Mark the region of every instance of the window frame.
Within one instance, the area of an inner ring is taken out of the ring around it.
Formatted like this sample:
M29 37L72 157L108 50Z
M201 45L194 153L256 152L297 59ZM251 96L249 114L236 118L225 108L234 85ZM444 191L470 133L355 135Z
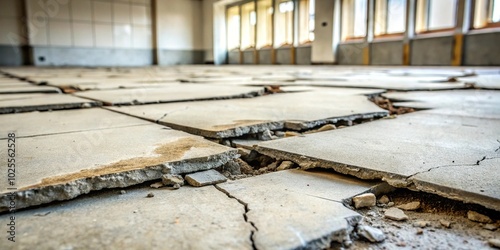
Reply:
M387 14L389 9L389 1L391 0L374 0L375 2L375 7L377 1L386 1L385 7L383 15L385 16L384 21L384 33L380 34L375 34L375 25L373 28L374 40L376 39L391 38L403 38L407 28L407 19L406 14L407 16L406 10L408 7L408 0L405 0L405 15L404 13L405 19L405 24L404 26L405 30L401 32L387 33L387 26L389 22L389 15ZM377 12L376 14L377 9L375 9L375 13L374 22L376 22L376 20Z
M344 10L346 2L346 0L343 0L342 2L341 0L340 13L341 31L340 29L341 37L341 43L361 42L365 40L368 37L367 30L365 30L365 34L362 36L352 36L346 35L345 38L343 34L344 30L344 26L341 24L345 21L344 18L345 13ZM365 29L368 29L369 6L369 1L372 1L370 0L366 0L366 4L365 23ZM355 0L352 0L352 2L346 4L350 4L352 6L349 6L351 12L354 14L355 10L354 4L355 6ZM355 16L353 14L353 23L354 23ZM354 30L354 25L352 27Z
M425 1L424 4L424 16L419 18L418 14L418 10L415 11L417 11L415 18L415 22L416 24L419 20L417 19L423 19L425 23L425 26L426 30L422 31L417 31L416 26L415 29L415 33L417 36L422 35L440 33L447 33L452 32L456 29L457 25L457 7L458 9L457 2L459 0L454 0L455 2L454 24L453 27L447 28L433 29L429 29L430 9L430 4L429 4L431 0L416 0L419 1ZM418 3L417 4L417 9L418 9Z
M486 3L483 10L487 13L485 18L482 19L484 20L480 20L485 24L483 26L479 27L474 27L476 20L477 16L476 15L476 9L482 6L477 6L479 5L478 1L474 1L473 5L472 14L473 16L472 21L470 26L470 30L479 30L495 28L500 28L500 20L496 22L492 22L492 16L494 8L494 1L496 0L484 0L486 1Z

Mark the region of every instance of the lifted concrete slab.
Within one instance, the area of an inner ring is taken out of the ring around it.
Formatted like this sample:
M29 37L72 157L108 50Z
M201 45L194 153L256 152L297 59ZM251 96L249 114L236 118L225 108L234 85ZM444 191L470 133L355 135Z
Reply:
M61 92L58 88L47 86L37 86L26 83L26 86L25 84L19 85L0 85L0 94L9 94L28 93L61 93Z
M358 79L346 81L295 81L294 84L297 85L311 86L332 87L359 88L376 88L390 90L408 91L425 90L438 90L461 89L466 88L466 83L439 83L419 82L408 80L407 81L386 79L378 79L375 77L371 79Z
M177 190L159 189L152 189L148 187L135 187L126 189L126 194L122 194L117 190L111 190L84 196L74 200L66 202L23 211L16 212L16 242L11 245L18 249L101 249L108 248L147 249L253 249L250 239L251 227L244 219L245 208L235 200L230 198L212 186L200 188L183 187ZM0 221L8 223L11 214L0 215ZM3 238L0 244L5 249L9 249L9 242ZM154 198L145 198L150 191L154 194Z
M459 78L459 80L468 83L472 84L477 88L485 89L500 90L500 74L496 74L492 75L480 75L472 77L469 77Z
M76 93L74 95L100 101L101 101L107 105L124 105L143 104L162 103L186 101L222 99L252 97L263 94L264 88L254 87L237 86L215 85L191 84L177 84L156 88L128 89L112 90L90 91Z
M436 193L442 196L456 200L462 200L468 203L476 203L484 205L489 208L500 211L500 183L499 178L500 154L496 154L493 158L488 156L477 164L461 166L443 166L431 169L431 170L414 175L410 179L417 189L432 193ZM500 141L498 145L500 149Z
M6 139L8 133L15 132L17 137L30 137L43 135L58 134L94 130L107 129L151 124L150 122L132 117L120 114L99 108L91 108L89 109L65 110L50 112L33 112L14 114L5 114L0 116L0 123L3 125L0 128L0 139Z
M0 114L13 113L36 111L43 111L67 109L95 107L101 105L97 102L73 96L60 94L10 94L8 95L0 95Z
M477 164L483 157L492 153L500 146L498 142L500 133L500 120L477 120L476 118L437 114L426 111L400 116L396 119L381 120L342 129L311 134L303 137L294 137L259 143L256 150L261 153L280 159L293 161L305 169L318 167L323 168L331 168L338 172L355 176L364 179L382 179L396 187L406 187L429 191L423 187L415 187L410 176L443 166L465 166ZM498 203L485 202L477 197L483 197L483 193L473 193L459 197L453 197L460 200L473 202L492 209L500 210ZM479 183L483 183L481 178L474 180ZM493 172L496 178L500 178L497 172Z
M392 100L394 105L400 107L410 107L424 109L433 109L428 112L464 116L468 116L489 119L500 119L500 91L482 90L453 90L451 91L427 92L413 92L401 93L395 92L383 94L386 97Z
M217 188L244 204L247 208L246 217L249 223L253 225L253 239L256 249L319 249L328 248L332 240L340 243L349 240L349 233L360 220L361 216L343 205L344 200L361 193L372 191L376 193L379 192L377 183L371 182L364 182L357 179L323 171L311 172L299 170L285 170L255 177L232 181L221 184L216 184Z
M237 150L226 147L183 132L172 130L155 124L138 126L105 129L16 139L16 178L13 186L6 182L0 182L0 211L5 211L9 203L9 193L14 191L17 209L46 203L58 200L67 200L92 191L106 188L125 187L153 180L160 179L163 174L170 173L178 174L195 172L219 167L237 156ZM0 148L0 153L7 156L7 140L3 139ZM0 165L2 169L7 169L7 161L3 161ZM8 190L14 186L16 190Z
M120 107L110 107L109 109L154 121L172 128L211 138L223 138L236 137L248 134L285 128L295 130L308 129L328 123L334 123L340 121L348 121L361 118L385 117L389 112L380 108L368 100L366 96L345 94L340 91L324 91L322 92L311 92L289 93L270 95L255 98L212 101L178 103Z

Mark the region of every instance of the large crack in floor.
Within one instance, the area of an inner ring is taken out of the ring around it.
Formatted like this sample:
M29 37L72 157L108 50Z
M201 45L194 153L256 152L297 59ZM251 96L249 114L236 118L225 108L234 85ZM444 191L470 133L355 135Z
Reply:
M257 230L258 232L258 229L255 224L255 223L249 220L248 216L248 212L250 211L248 207L248 203L245 203L244 201L233 196L226 190L217 185L214 185L215 188L220 191L226 195L231 199L234 199L244 207L245 214L244 212L243 216L244 220L251 225L252 229L249 238L252 244L252 248L255 250L258 250L255 243L254 235Z

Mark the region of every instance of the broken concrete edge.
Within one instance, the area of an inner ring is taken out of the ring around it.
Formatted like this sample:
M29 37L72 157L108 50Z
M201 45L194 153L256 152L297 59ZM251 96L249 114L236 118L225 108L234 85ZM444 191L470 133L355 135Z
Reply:
M0 95L6 94L4 95L11 94L62 94L62 92L61 90L57 88L52 88L54 89L43 89L35 90L35 89L23 91L19 90L10 91L6 92L0 92Z
M104 102L108 106L123 106L142 105L155 104L178 103L182 102L203 101L225 100L232 99L252 98L264 95L264 90L259 91L255 91L234 95L214 97L199 98L195 98L182 100L178 100L164 101L160 100L150 101L140 101L136 100L120 102L110 102L96 98L92 98L84 95L74 94L75 96L92 100Z
M410 180L412 185L416 190L424 192L429 193L435 194L448 199L460 201L464 203L476 204L495 211L500 211L500 200L487 196L482 195L478 195L477 193L468 192L463 190L447 187L433 183L422 181L411 178Z
M156 123L192 134L215 139L226 139L237 138L245 135L262 133L268 130L274 131L287 129L296 131L309 130L328 124L333 124L344 121L353 121L357 119L368 119L385 117L390 113L386 111L377 112L362 114L356 114L348 116L329 118L311 121L272 121L249 125L245 125L227 129L222 131L215 131L184 126L173 123L157 120Z
M332 242L336 242L340 244L347 244L347 242L351 242L351 236L358 225L361 221L363 217L358 214L358 215L346 217L344 218L345 222L343 230L338 230L322 236L305 243L301 246L296 246L298 247L294 249L329 249Z
M339 173L353 176L361 179L370 180L381 180L385 182L389 185L395 188L405 188L414 191L419 191L436 194L443 197L467 203L477 204L496 211L500 211L500 201L494 199L486 196L481 196L465 191L456 189L448 188L434 184L415 180L414 177L398 175L386 172L378 171L355 166L351 166L346 164L321 160L321 162L317 159L300 155L278 151L260 146L257 146L253 149L260 153L278 160L286 160L291 161L299 165L304 170L315 168L333 169L335 171ZM344 204L350 204L352 200L347 199Z
M139 184L149 181L157 180L161 179L162 175L168 173L181 174L217 168L231 160L239 157L236 150L232 150L207 157L203 157L171 162L139 169L109 174L78 179L65 183L40 187L1 194L0 201L0 213L8 212L11 201L15 199L15 210L44 204L56 201L60 201L72 199L84 194L107 188L121 188Z
M378 112L366 113L347 115L349 116L335 117L327 118L318 120L310 121L285 121L284 125L285 129L288 129L298 131L312 129L324 125L329 124L333 124L344 121L345 122L351 122L358 119L367 119L380 118L385 117L389 115L389 111L382 111Z
M348 165L341 163L322 160L297 154L284 152L256 145L253 149L259 153L275 159L284 161L285 160L291 161L299 165L301 169L305 170L315 168L333 169L335 171L342 174L354 176L361 179L368 180L381 180L384 178L395 179L393 178L404 180L406 179L406 176L396 176L393 174L386 172L378 171L370 169L366 169L361 167Z
M340 223L346 223L342 226L344 230L338 230L321 236L308 242L304 242L299 246L292 249L325 249L330 247L331 243L335 242L343 244L351 240L351 236L357 226L361 221L363 217L359 214L356 215L343 218L345 220ZM214 186L220 191L227 195L229 198L234 199L244 206L245 210L245 214L243 216L246 222L250 224L253 229L252 230L250 237L253 247L253 249L260 249L256 246L258 245L253 236L258 230L258 226L252 221L248 218L248 214L250 211L249 204L245 202L241 199L232 195L231 193L216 183ZM385 190L380 186L380 191ZM379 188L375 187L378 191ZM331 202L337 202L336 200Z
M40 111L61 110L72 109L89 108L102 106L102 103L96 102L87 102L83 103L72 103L62 104L40 105L27 106L13 107L6 107L0 108L0 114L20 113L25 112Z

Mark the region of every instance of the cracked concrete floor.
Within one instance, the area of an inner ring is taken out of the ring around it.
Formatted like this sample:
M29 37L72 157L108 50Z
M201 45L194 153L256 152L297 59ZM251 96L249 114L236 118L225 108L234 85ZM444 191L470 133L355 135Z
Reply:
M9 240L10 231L0 241L0 249L71 249L75 248L226 249L394 249L420 248L429 249L483 249L494 245L489 240L498 239L500 202L499 169L500 127L499 68L483 68L280 66L177 66L138 68L5 68L0 79L1 154L9 156L0 165L5 171L4 181L0 182L1 221L7 231L14 215L15 243ZM182 176L215 168L231 180L198 188L187 186L161 187L157 182L168 174ZM405 213L411 218L405 222L392 222L382 215L388 208L408 201L409 197L422 201L423 208ZM395 205L380 203L369 208L356 209L352 198L362 193L387 194ZM374 96L384 97L393 107L414 108L416 113L393 115L368 100ZM363 226L380 229L386 239L380 243L370 243L360 235ZM8 189L8 160L15 157L15 193ZM488 222L473 222L467 219L467 211L479 212L489 218ZM9 153L9 135L16 133L15 156ZM455 223L451 228L438 226L441 219ZM421 220L430 221L428 227L420 229Z

